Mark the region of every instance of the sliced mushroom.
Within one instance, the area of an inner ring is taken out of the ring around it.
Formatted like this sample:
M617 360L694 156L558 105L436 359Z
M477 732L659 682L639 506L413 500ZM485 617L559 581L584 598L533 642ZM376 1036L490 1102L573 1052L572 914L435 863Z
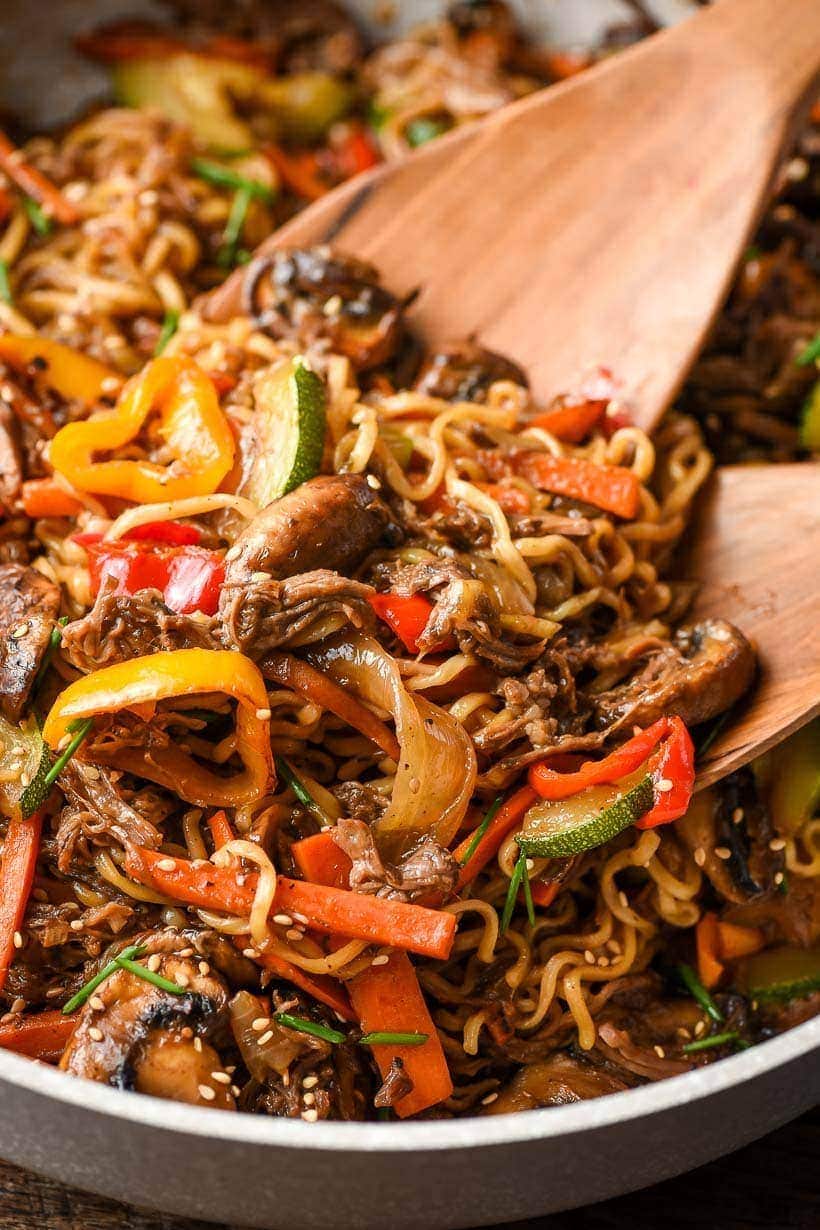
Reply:
M13 722L19 721L49 642L60 605L60 588L33 568L11 563L0 566L0 713Z
M283 250L258 257L249 264L243 281L242 307L258 326L276 337L295 337L304 346L325 338L334 350L347 356L358 370L364 370L383 364L395 353L402 335L402 304L380 285L378 272L369 264L319 248Z
M518 365L508 358L469 341L464 341L443 347L427 360L419 373L414 386L420 393L450 401L483 401L492 382L505 380L527 387L528 383L526 375Z
M723 620L710 619L678 630L670 644L650 654L643 669L626 683L601 694L596 701L597 725L602 728L628 723L646 727L661 716L678 715L690 726L707 721L729 708L751 685L755 670L754 650L743 634L733 625Z
M81 1010L80 1017L62 1057L59 1067L73 1075L154 1096L223 1109L236 1109L229 1084L215 1081L212 1074L223 1069L216 1043L226 1032L227 991L222 980L210 973L204 975L193 960L174 954L161 955L156 972L186 989L178 996L121 968L105 980Z
M676 831L685 844L696 854L704 872L718 893L729 902L741 904L774 890L776 874L784 868L783 851L771 850L771 841L776 835L767 810L758 798L752 771L744 768L728 778L718 787L705 790L695 796L685 816L676 823Z
M499 1114L573 1103L628 1089L628 1082L603 1068L562 1051L546 1059L529 1064L520 1069L495 1100L486 1107L482 1114Z

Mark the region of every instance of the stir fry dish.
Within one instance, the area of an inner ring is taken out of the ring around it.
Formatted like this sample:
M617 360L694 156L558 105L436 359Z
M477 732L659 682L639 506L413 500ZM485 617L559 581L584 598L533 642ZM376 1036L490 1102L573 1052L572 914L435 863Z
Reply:
M122 26L89 32L83 51L109 64L119 105L84 117L62 134L0 144L0 1045L78 1077L206 1107L318 1121L483 1115L576 1102L689 1071L759 1042L820 1012L820 722L715 787L695 792L696 764L756 679L755 651L738 626L690 617L698 579L681 576L675 554L718 448L720 460L782 460L820 448L817 128L793 157L719 325L679 401L652 439L634 425L607 369L537 406L519 365L469 339L427 354L413 333L411 311L369 265L326 247L250 253L291 212L344 178L587 63L527 45L502 3L456 4L441 23L371 51L336 5L244 4L227 22L220 6L180 3L174 29ZM201 297L236 267L243 269L243 311L224 325L208 321Z

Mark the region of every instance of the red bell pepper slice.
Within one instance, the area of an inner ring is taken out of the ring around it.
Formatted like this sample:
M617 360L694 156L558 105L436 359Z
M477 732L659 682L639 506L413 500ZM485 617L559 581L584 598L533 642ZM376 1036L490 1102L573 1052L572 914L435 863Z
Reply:
M655 800L654 807L637 822L636 827L640 829L650 829L677 819L686 813L693 793L695 778L695 751L693 742L685 724L678 716L668 718L669 732L651 763L650 770L653 781Z
M561 397L556 399L551 408L530 420L526 426L543 428L562 441L577 444L584 440L601 422L606 412L608 400L602 399L591 400L566 397Z
M201 533L197 527L193 525L174 521L159 521L146 523L135 527L123 534L123 540L132 541L149 541L177 545L194 545L199 543L201 539Z
M181 615L199 611L211 615L216 612L225 571L223 557L218 553L201 547L190 541L190 531L198 535L195 528L169 522L157 524L168 537L163 540L131 537L109 542L94 534L76 534L73 539L86 548L93 594L97 595L104 582L114 579L116 592L134 594L143 589L156 589L160 591L167 606ZM142 531L150 527L137 527Z
M42 825L42 812L38 811L28 819L10 819L3 845L0 867L0 992L5 984L16 950L14 940L22 925L34 879L39 851Z
M346 178L350 178L377 165L381 160L379 152L373 141L365 130L359 126L352 125L348 134L334 151L341 174Z
M549 767L550 762L542 762L532 766L529 773L529 784L543 799L558 800L567 798L590 786L613 783L635 771L642 765L669 731L669 719L662 717L600 761L585 761L575 773L558 772Z
M375 593L368 598L369 604L380 619L388 625L399 638L410 653L415 654L420 652L418 641L424 631L433 610L433 605L428 598L420 594L409 596L400 596L390 593ZM453 646L453 639L449 637L434 647L438 650L446 650Z

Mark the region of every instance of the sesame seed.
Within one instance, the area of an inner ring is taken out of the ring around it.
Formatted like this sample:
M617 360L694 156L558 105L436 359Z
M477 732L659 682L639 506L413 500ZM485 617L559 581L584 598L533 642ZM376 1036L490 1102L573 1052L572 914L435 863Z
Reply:
M753 1011L757 1011L758 1009L758 1001L754 1000L752 1000L750 1006Z
M58 987L53 987L46 991L46 998L55 998L62 995L63 992L61 987L57 986Z
M622 889L618 895L618 899L621 907L625 909L629 907L629 902L626 894Z
M89 1000L89 1006L94 1011L103 1011L105 1007L104 1001L98 995L92 995Z
M289 914L280 913L273 916L273 922L278 925L287 927L291 927L293 924L293 919Z
M784 876L782 872L778 871L773 878L774 878L774 883L779 886L784 882Z
M250 959L256 959L259 954L254 948L250 947L243 950L243 955Z
M714 853L718 858L725 861L731 858L731 850L725 846L716 846Z
M269 720L271 717L271 708L260 708L256 710L256 718L261 721Z
M606 942L606 947L612 954L621 954L621 945L616 939L612 938Z
M241 554L241 547L235 545L226 552L225 559L227 562L231 562L239 558Z
M374 490L381 490L382 485L379 479L374 474L368 474L366 477L366 481L369 487Z
M693 856L695 862L698 867L703 867L706 861L706 855L705 851L701 846L695 849Z
M190 978L183 972L178 972L175 978L176 983L179 987L186 988L190 985Z
M493 1103L499 1096L498 1092L491 1092L481 1099L481 1105L489 1105Z
M679 1037L684 1040L689 1040L691 1037L691 1032L685 1027L681 1026L677 1028L676 1032Z
M315 1075L309 1075L304 1078L302 1084L304 1089L307 1090L313 1089L319 1082L319 1078Z
M655 1045L653 1049L658 1058L663 1059L666 1057L665 1051L663 1047L659 1045Z
M70 928L75 932L82 931L84 927L84 922L80 919L74 919L69 924Z
M255 571L251 573L251 581L259 583L264 582L271 579L270 574L260 571Z
M370 965L373 967L388 965L390 957L386 954L380 954L373 958Z
M261 1035L258 1040L258 1044L262 1047L272 1040L273 1036L273 1031L269 1029L262 1034Z
M732 820L734 824L738 824L742 822L744 818L744 809L740 807L737 808L732 811Z
M89 764L87 765L83 765L83 770L85 777L91 780L99 780L101 776L99 769L95 766Z
M230 1085L231 1081L230 1075L224 1071L215 1071L211 1073L211 1079L220 1084L226 1085Z
M706 1022L700 1019L696 1024L694 1028L694 1033L696 1038L698 1038L705 1032L706 1028Z
M306 1092L303 1096L304 1106L312 1106L315 1102L315 1094L311 1092Z
M598 966L603 967L607 967L610 962L608 957L602 955L598 957L597 962Z
M533 858L527 858L525 862L525 867L528 872L531 872L534 868L535 864Z
M201 1083L198 1087L198 1091L202 1099L206 1101L213 1101L216 1097L216 1093L214 1089Z
M591 965L595 963L595 957L591 950L587 949L583 954L585 962Z
M244 887L247 877L245 874L240 873L235 876L235 882L238 887Z
M13 943L15 948L20 949L22 948L24 943L22 934L18 931L15 931L13 937Z
M146 965L149 971L156 973L160 968L162 959L160 954L156 953L148 958Z
M165 871L174 871L176 867L176 864L174 860L170 858L164 858L159 860L157 864L158 869Z
M240 1088L236 1085L231 1085L231 1092L235 1099L240 1096L241 1092Z
M268 1029L270 1025L270 1017L261 1017L253 1020L251 1027L255 1032L259 1032L261 1033Z
M328 316L332 316L338 314L341 310L343 305L343 301L340 295L336 294L327 299L323 307L323 313Z
M306 925L309 921L306 915L300 913L294 912L293 917L296 922L301 923Z
M657 790L663 793L669 793L673 788L673 782L669 779L663 778L656 782L655 785Z
M182 958L188 958L194 955L195 950L191 947L187 947L179 951L178 956Z
M782 851L786 846L786 841L781 838L774 838L769 843L769 849L774 852Z
M210 964L206 961L200 961L198 967L199 973L204 977L210 974Z
M318 1121L318 1112L314 1107L306 1110L301 1113L301 1117L304 1121L312 1123Z
M203 1049L203 1044L201 1038L197 1036L193 1040L193 1046L195 1050L199 1053L201 1053Z
M89 1035L92 1040L98 1042L102 1041L104 1036L102 1030L95 1026L92 1026L89 1030Z
M24 622L14 628L11 633L11 638L17 640L22 638L29 632L29 624Z

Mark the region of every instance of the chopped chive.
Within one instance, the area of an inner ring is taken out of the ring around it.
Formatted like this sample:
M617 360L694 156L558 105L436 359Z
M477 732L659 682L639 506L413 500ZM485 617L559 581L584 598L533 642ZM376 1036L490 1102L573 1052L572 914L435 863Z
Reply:
M762 254L761 249L755 244L751 245L745 250L743 258L744 262L747 262L759 259Z
M814 337L795 359L795 363L799 366L808 366L816 361L820 360L820 331Z
M293 1030L314 1036L330 1043L338 1044L346 1041L346 1035L340 1031L335 1030L310 1020L283 1012L275 1015L276 1022L285 1027Z
M522 852L515 865L510 881L507 896L502 915L500 929L501 934L505 934L511 920L517 896L526 868L526 857Z
M192 717L207 724L212 724L226 720L230 717L230 713L222 713L196 708L190 708L183 711L185 717Z
M405 137L408 143L412 148L416 148L442 135L448 130L449 126L445 121L426 117L419 117L410 121L405 128Z
M243 191L248 197L257 197L269 203L274 199L274 192L269 186L261 182L242 175L230 169L205 159L195 158L191 164L192 170L202 179L215 186L231 188L236 191Z
M84 1004L87 1000L101 984L117 970L119 961L142 955L145 950L138 944L127 946L118 957L111 961L81 988L64 1006L62 1010L63 1014L69 1014Z
M375 1031L363 1035L359 1040L361 1045L369 1046L386 1044L387 1045L420 1046L428 1041L429 1035L425 1033L411 1032L406 1033L398 1032Z
M169 309L165 313L161 330L154 349L154 357L157 357L163 353L168 343L176 332L179 324L180 312L175 309Z
M787 871L781 873L782 877L778 883L777 886L779 893L783 895L787 895L789 890L788 875Z
M224 268L232 267L236 262L237 245L241 235L252 196L245 188L238 188L235 193L226 225L224 229L222 244L217 255L217 263Z
M69 723L68 731L76 731L71 741L60 756L54 763L45 776L44 782L45 786L51 786L89 734L93 726L93 719L79 720Z
M727 1031L694 1041L683 1046L683 1052L689 1054L715 1048L726 1044L733 1043L740 1045L742 1041L736 1031Z
M52 229L52 222L46 215L38 203L30 197L24 196L22 200L23 206L36 233L42 237L49 235Z
M479 845L481 840L487 831L491 822L501 806L502 800L502 795L498 795L493 801L478 827L474 832L467 849L461 861L461 866L465 866L471 859Z
M696 761L700 763L710 749L717 738L727 725L733 716L733 709L729 708L713 722L704 738L701 740L696 749Z
M127 956L123 955L115 959L115 964L119 967L148 982L170 993L180 995L185 993L186 989L154 972Z
M692 997L704 1010L712 1020L719 1023L724 1021L724 1017L714 999L703 985L694 969L687 964L680 964L677 968L678 975L690 993Z
M276 757L276 766L280 775L293 792L299 802L317 818L323 827L329 827L332 823L331 819L313 797L285 759L281 757Z
M522 877L525 904L527 912L528 920L531 926L535 926L535 915L526 856L523 852L519 857L520 862L523 858L524 865Z
M9 273L9 266L6 260L0 258L0 298L10 306L13 302L13 298L10 284Z
M43 682L62 637L62 629L69 622L68 616L64 616L59 619L51 632L48 644L32 686L32 694L36 695Z

